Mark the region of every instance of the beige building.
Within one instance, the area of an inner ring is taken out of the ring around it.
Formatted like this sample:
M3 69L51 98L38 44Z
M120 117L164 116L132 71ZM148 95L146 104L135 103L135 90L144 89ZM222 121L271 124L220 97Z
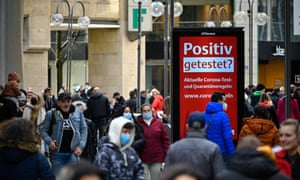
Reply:
M7 74L11 71L15 71L21 74L22 78L20 86L25 89L31 86L35 92L39 92L43 89L48 86L48 81L52 82L51 85L56 90L55 76L55 62L48 64L48 52L51 47L51 32L56 30L67 31L68 27L65 23L60 27L55 27L50 24L50 17L56 10L57 0L2 0L0 3L1 16L0 39L0 84L4 84L7 79ZM127 28L127 0L83 0L86 15L92 20L87 31L88 35L88 54L88 58L85 65L85 71L77 71L75 68L72 72L71 85L80 84L84 82L77 82L76 77L84 76L86 81L95 86L99 86L101 90L111 96L114 91L119 91L127 97L130 90L137 87L137 48L138 44L137 40L130 40ZM79 3L76 3L73 10L73 18L77 23L77 18L82 15L82 9ZM59 12L67 19L69 14L67 4L63 2L59 6ZM141 89L144 89L145 79L145 63L141 63ZM143 35L141 46L142 59L144 60L145 48L145 38ZM73 32L78 29L75 22L73 24ZM73 5L74 0L69 0L70 5ZM65 70L63 75L66 76ZM68 22L65 19L64 23Z

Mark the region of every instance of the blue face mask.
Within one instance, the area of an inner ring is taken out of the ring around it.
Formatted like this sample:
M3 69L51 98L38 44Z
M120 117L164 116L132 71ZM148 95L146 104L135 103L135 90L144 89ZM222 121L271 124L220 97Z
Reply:
M143 115L143 119L148 120L150 120L152 117L152 112L147 112L149 113L144 113Z
M124 112L123 117L129 120L132 120L132 114L130 113L125 113Z
M131 139L131 136L130 135L126 133L125 135L125 133L121 133L120 139L120 143L121 145L125 145L129 143Z

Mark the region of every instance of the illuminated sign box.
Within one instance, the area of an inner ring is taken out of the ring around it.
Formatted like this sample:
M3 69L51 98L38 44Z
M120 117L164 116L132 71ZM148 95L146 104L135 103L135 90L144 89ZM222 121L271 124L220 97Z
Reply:
M224 92L226 95L226 100L228 104L228 109L226 112L230 119L234 139L237 139L238 133L240 128L244 110L244 33L242 28L199 28L195 29L179 28L173 29L173 50L172 73L172 118L173 142L185 136L185 125L189 114L194 111L204 112L207 104L210 100L211 95L215 92Z

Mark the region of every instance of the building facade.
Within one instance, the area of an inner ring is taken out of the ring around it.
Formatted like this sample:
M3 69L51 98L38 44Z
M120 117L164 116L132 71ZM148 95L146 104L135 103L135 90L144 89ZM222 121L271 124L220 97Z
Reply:
M5 0L0 2L1 12L1 23L7 25L0 28L1 37L0 60L0 83L3 84L7 81L7 74L11 71L15 71L21 74L22 78L20 86L25 89L31 86L35 92L39 92L50 85L55 89L59 89L56 85L56 68L55 61L51 61L51 56L55 50L55 42L51 41L55 38L55 32L60 31L64 32L69 30L65 23L71 21L67 19L70 13L65 2L59 5L59 12L63 15L66 20L61 27L55 27L50 24L50 17L56 11L57 1L21 0L13 1ZM114 91L118 91L127 96L128 92L137 87L137 40L130 40L127 28L127 1L111 0L83 0L86 15L91 19L91 23L86 31L88 45L86 50L87 56L82 56L88 58L79 59L84 62L79 64L75 54L71 71L72 75L71 82L72 87L78 84L83 84L88 81L91 85L100 87L101 91L107 93L110 97ZM74 20L83 14L79 4L74 6L73 13ZM141 89L144 89L145 69L145 63L141 65ZM145 52L145 35L141 40L141 49L142 59ZM74 25L73 32L79 31L76 25L77 20L73 22ZM75 0L69 0L70 5L74 4ZM85 65L76 68L76 64ZM64 70L64 84L66 73Z
M86 14L91 20L91 24L87 30L78 29L76 19L83 13L79 6L74 6L73 31L83 33L73 51L73 57L71 69L72 77L71 82L72 88L88 81L91 85L99 86L101 90L111 96L114 91L118 91L127 97L129 91L137 87L137 52L138 42L136 37L138 33L128 32L128 0L83 0ZM1 12L0 43L0 84L5 84L8 72L15 71L22 75L21 88L32 87L34 91L38 92L48 86L58 89L56 82L56 72L55 55L57 41L55 32L63 32L61 43L66 41L67 23L71 21L68 17L68 8L63 2L60 6L59 11L66 19L63 25L59 27L51 26L50 17L56 10L57 0L44 1L34 0L2 0L0 4ZM253 41L253 84L264 83L269 88L284 86L284 22L284 0L274 0L259 1L251 0L254 4L253 13L264 11L268 14L269 20L265 26L259 27L253 20L253 38L248 36L249 24L245 24L245 86L249 84L249 40ZM153 19L152 24L153 31L143 33L141 51L142 56L141 71L141 90L150 88L153 84L164 94L164 45L164 33L166 29L170 32L170 27L164 28L164 15ZM186 0L181 2L183 6L183 14L178 17L174 18L174 27L203 27L205 22L209 20L209 12L212 7L219 9L224 6L225 12L220 14L220 20L232 20L235 12L249 9L248 1L238 0L216 0L202 1ZM299 36L292 34L292 45L287 48L292 48L292 78L291 82L297 85L300 80L299 63ZM171 61L168 55L168 74L170 74L170 67ZM217 14L212 14L211 20L217 21ZM63 78L65 84L66 74L65 69ZM170 75L167 81L170 90ZM75 0L69 0L71 5ZM64 49L62 57L66 54Z

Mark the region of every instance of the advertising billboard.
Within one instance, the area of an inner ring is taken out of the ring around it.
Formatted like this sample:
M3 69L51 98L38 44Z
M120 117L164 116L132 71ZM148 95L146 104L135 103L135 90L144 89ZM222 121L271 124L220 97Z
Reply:
M215 92L221 92L225 93L228 108L227 113L231 122L233 138L237 139L239 122L243 116L244 84L244 37L242 28L213 28L191 29L178 29L173 30L173 50L172 73L172 99L173 141L182 138L185 134L185 126L188 115L194 111L204 112L207 103L210 102L211 95Z

